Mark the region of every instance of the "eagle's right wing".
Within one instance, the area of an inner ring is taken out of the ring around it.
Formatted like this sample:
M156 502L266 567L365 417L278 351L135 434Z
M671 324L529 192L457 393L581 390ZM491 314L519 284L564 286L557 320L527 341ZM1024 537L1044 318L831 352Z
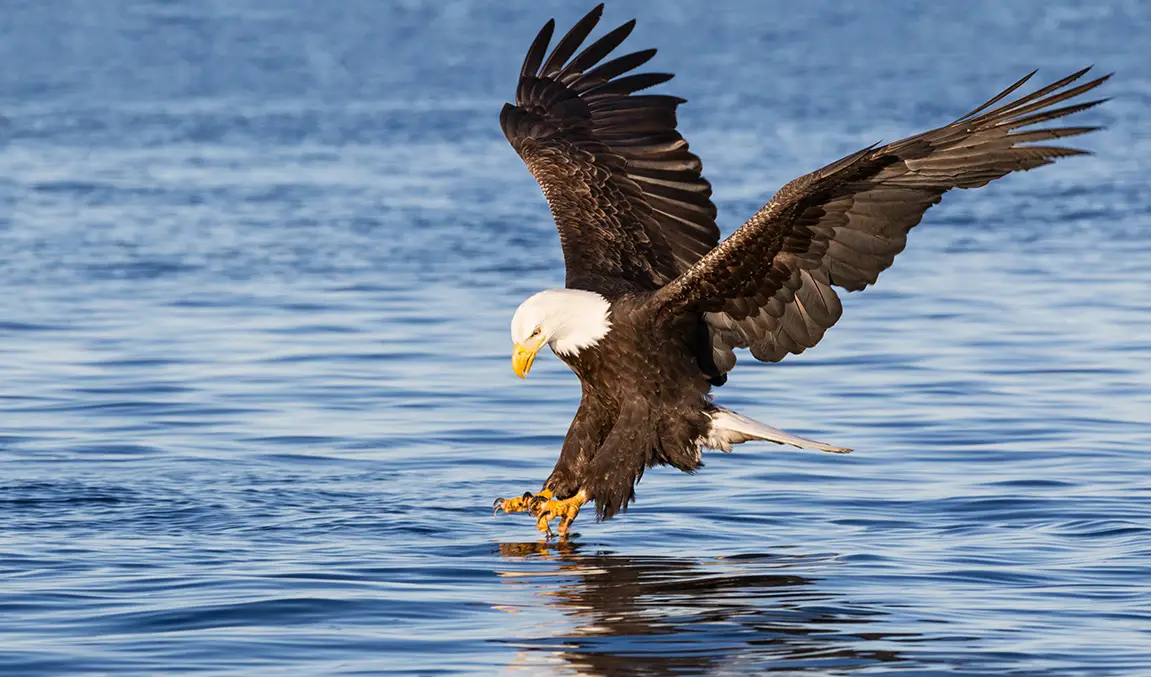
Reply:
M565 259L568 286L596 288L622 279L625 288L655 290L683 272L719 242L710 185L701 176L702 165L676 130L676 106L684 100L672 96L635 93L671 79L671 74L651 73L628 74L652 58L656 50L642 50L601 63L631 33L634 20L615 29L574 55L600 19L602 3L575 25L544 60L554 27L554 20L547 23L531 45L522 68L514 105L506 104L499 117L503 131L542 188L558 227Z
M666 310L704 312L711 329L715 362L724 373L735 365L734 347L749 347L756 359L772 362L815 345L840 316L842 307L833 285L853 292L874 283L905 245L907 233L948 189L980 187L1013 171L1031 169L1084 151L1057 146L1031 144L1091 132L1096 127L1025 128L1091 108L1104 100L1055 106L1100 86L1109 75L1072 87L1086 69L984 113L1025 83L1033 72L972 112L949 125L878 148L864 149L788 184L738 231L657 294L653 301Z

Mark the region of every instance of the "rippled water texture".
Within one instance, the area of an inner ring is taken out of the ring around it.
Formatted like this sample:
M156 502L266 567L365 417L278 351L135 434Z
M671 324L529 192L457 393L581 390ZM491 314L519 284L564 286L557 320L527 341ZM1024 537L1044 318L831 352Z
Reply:
M680 74L666 89L689 98L680 126L705 161L726 234L789 179L860 147L945 123L1036 66L1047 81L1090 63L1116 73L1107 105L1082 117L1109 130L1081 140L1097 154L944 199L876 288L846 299L844 318L815 350L773 366L744 359L718 400L780 427L857 449L848 458L754 444L711 456L695 478L660 469L646 474L631 512L604 525L584 516L570 545L544 545L524 516L491 517L491 500L538 487L552 466L580 393L575 377L549 354L523 383L510 372L508 320L528 293L562 283L561 250L542 196L496 125L529 41L549 15L568 25L588 6L551 2L7 1L0 37L0 675L332 675L472 673L647 675L713 673L1151 675L1151 215L1147 157L1151 156L1151 6L1144 2L786 3L611 2L608 21L641 18L631 46L663 48L654 65Z

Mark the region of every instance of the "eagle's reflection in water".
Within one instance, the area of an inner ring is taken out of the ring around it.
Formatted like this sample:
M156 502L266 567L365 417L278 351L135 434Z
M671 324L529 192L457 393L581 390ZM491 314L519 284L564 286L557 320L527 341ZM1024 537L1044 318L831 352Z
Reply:
M529 665L550 662L558 658L581 674L609 676L717 673L750 674L773 671L852 672L870 665L901 661L899 653L874 647L896 637L879 632L874 624L885 612L854 607L819 589L818 580L795 573L828 558L772 555L741 555L729 558L641 557L586 552L577 544L505 543L498 545L502 557L522 564L531 560L555 562L554 569L500 572L505 584L534 586L544 601L574 620L561 634L512 642L520 651L516 664Z

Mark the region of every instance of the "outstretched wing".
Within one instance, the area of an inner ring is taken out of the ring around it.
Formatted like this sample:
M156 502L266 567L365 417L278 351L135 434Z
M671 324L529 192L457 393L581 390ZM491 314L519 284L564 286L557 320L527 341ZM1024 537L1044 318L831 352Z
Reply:
M1034 72L952 124L878 148L867 148L790 183L733 235L656 295L655 302L669 309L703 311L711 329L715 362L725 372L735 366L734 347L749 347L757 359L771 362L815 345L841 315L842 307L833 285L853 292L874 283L905 245L907 233L948 189L980 187L1011 172L1035 168L1086 151L1033 143L1088 133L1096 127L1026 128L1091 108L1104 100L1058 105L1102 85L1109 75L1072 87L1088 68L994 109L988 110L1028 81Z
M669 73L631 73L655 55L655 49L635 52L601 63L625 39L634 27L634 20L620 26L572 57L600 19L602 3L577 23L544 59L554 28L554 19L545 25L529 49L519 79L515 105L506 104L499 117L503 131L542 188L557 225L563 248L569 287L622 286L626 289L654 290L679 275L719 242L709 183L701 177L702 164L676 130L676 106L684 101L673 96L634 94L673 78Z

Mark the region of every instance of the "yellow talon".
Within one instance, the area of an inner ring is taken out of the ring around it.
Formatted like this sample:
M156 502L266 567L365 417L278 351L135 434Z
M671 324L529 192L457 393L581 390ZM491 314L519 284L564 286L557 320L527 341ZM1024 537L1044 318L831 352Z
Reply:
M538 494L533 494L530 492L525 492L522 496L509 499L498 498L493 505L493 512L498 513L501 509L506 513L524 512L528 511L532 502L540 499L547 500L551 499L553 495L550 490L545 489Z
M587 501L585 492L581 491L571 498L560 500L549 498L535 497L529 503L529 509L532 515L537 517L537 528L549 538L553 535L550 528L550 520L559 519L558 534L561 540L567 538L572 523L578 515L583 504Z
M502 510L507 513L528 512L537 519L536 527L550 539L553 535L550 526L551 520L559 519L558 535L562 539L566 539L569 533L571 523L576 519L582 506L588 500L585 492L581 491L568 499L556 500L552 491L546 489L537 494L526 492L520 497L508 499L498 498L493 505L493 512L497 513Z

